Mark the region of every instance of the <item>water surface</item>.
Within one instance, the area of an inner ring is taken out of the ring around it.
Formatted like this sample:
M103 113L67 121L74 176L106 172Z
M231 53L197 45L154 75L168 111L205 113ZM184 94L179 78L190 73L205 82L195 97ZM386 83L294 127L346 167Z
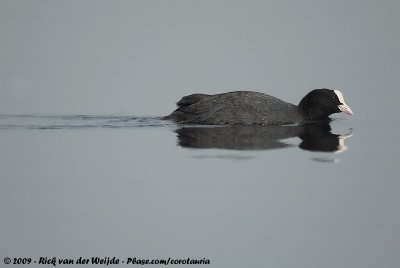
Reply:
M0 200L2 214L1 249L4 255L45 256L105 256L153 258L169 257L182 258L192 257L209 258L213 267L258 267L261 262L276 267L292 267L299 263L301 267L347 267L350 262L356 267L377 267L384 260L387 267L395 267L399 260L397 252L400 239L398 229L400 222L398 211L400 182L397 177L398 153L396 147L380 142L384 122L368 122L340 117L331 122L309 126L207 127L181 127L157 117L64 115L41 116L31 115L14 116L1 115L0 120L0 164L2 172ZM347 150L338 150L340 137L344 137ZM396 126L390 133L386 138L395 140Z

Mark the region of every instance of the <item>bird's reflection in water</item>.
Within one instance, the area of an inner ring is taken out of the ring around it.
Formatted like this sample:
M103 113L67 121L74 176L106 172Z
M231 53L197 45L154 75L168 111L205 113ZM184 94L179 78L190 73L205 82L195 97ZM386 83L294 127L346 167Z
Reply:
M280 149L295 146L284 141L290 138L300 137L301 143L297 146L304 150L320 152L344 152L347 148L344 143L344 140L351 137L351 133L340 135L331 133L330 121L321 121L302 125L276 126L272 125L268 126L244 126L192 127L182 127L176 130L179 145L183 147L204 149L208 148L238 150L261 150Z

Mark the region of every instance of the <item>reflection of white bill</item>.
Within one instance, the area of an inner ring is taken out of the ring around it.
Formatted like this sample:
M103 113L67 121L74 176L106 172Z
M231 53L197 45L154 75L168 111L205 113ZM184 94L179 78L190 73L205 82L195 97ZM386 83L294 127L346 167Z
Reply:
M337 138L339 139L338 142L338 146L337 151L333 152L336 153L341 153L347 150L348 148L344 143L346 139L350 138L354 135L352 133L348 133L350 134L341 135Z

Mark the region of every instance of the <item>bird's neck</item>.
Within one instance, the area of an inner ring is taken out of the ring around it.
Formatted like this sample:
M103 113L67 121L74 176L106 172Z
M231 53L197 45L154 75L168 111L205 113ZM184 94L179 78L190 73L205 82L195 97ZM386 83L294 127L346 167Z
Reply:
M329 114L328 114L322 109L313 105L312 106L312 102L309 97L310 96L305 96L300 102L298 106L298 108L303 115L307 120L316 120L325 118L329 117Z
M309 120L314 120L325 119L329 117L329 114L326 114L326 112L320 109L316 108L311 108L306 111L305 112L305 117Z

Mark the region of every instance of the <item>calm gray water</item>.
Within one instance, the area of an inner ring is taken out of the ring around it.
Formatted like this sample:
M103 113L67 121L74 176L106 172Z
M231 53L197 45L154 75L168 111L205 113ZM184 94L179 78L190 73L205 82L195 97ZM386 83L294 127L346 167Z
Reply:
M1 115L0 120L0 166L2 173L0 193L0 208L2 212L1 251L4 256L54 257L107 256L149 258L209 258L213 267L259 267L260 263L268 267L387 267L397 267L399 260L400 234L398 160L398 148L383 140L397 140L398 126L387 131L382 123L377 121L370 122L339 116L329 124L315 125L299 131L299 126L217 127L181 127L155 117L101 116L39 116L29 115L19 116ZM338 139L345 136L346 151L337 152Z
M199 1L101 0L0 0L0 267L19 267L4 264L4 257L41 257L74 258L109 257L151 259L208 258L212 264L200 267L349 268L400 268L400 188L399 169L400 1L396 0L270 0L266 1L206 0ZM335 114L332 122L305 126L245 127L180 127L159 118L170 113L182 96L194 93L213 94L236 90L251 90L266 93L295 104L310 90L324 87L341 90L354 115ZM29 264L20 267L54 267L50 265ZM187 264L171 267L194 267Z

